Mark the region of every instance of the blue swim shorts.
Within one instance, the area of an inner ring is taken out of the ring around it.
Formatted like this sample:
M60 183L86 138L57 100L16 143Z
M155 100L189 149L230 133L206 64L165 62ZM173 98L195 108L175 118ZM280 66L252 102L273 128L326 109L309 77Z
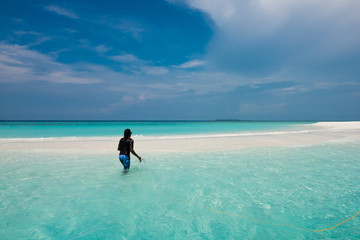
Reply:
M128 169L129 169L130 165L130 158L128 156L124 155L119 155L119 159L120 161L123 165L125 170Z

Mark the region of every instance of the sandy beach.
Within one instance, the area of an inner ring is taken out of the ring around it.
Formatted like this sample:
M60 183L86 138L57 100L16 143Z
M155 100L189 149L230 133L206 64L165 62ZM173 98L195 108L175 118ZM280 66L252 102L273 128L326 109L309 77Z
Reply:
M139 136L134 136L135 144L135 150L140 153L173 152L202 152L239 150L244 148L255 147L280 146L289 146L308 145L315 144L327 141L336 141L350 139L360 139L360 122L320 122L311 125L309 129L297 131L263 133L227 134L210 135L178 136L162 138L160 137L150 138ZM83 137L75 138L44 138L0 139L0 150L30 150L70 152L74 151L105 152L116 152L119 137L91 137L87 138Z

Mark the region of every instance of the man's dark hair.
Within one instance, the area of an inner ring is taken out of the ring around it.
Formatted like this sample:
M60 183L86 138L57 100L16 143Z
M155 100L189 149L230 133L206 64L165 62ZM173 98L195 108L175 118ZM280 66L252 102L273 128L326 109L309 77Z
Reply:
M132 133L130 129L125 129L124 134L124 138L129 138Z

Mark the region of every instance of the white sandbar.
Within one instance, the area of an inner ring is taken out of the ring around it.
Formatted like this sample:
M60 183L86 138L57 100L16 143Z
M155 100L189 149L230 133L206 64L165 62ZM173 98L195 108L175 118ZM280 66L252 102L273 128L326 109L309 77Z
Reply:
M135 149L140 156L142 153L179 152L202 152L238 150L250 147L285 146L310 145L328 141L341 140L356 139L360 140L360 122L321 122L309 125L309 128L301 131L277 132L249 133L206 135L163 137L153 137L149 138L143 137L133 137L135 141ZM120 136L118 137L91 137L87 138L83 137L76 138L38 138L28 139L24 138L20 139L0 139L0 150L33 150L63 152L79 151L109 153L117 152L117 146Z

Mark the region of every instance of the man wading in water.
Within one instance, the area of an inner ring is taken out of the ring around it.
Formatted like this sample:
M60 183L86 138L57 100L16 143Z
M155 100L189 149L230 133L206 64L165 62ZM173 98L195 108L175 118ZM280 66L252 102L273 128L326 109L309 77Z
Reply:
M118 146L118 151L120 151L119 155L119 159L122 164L123 164L125 172L126 171L128 171L130 166L130 152L138 158L141 163L141 157L137 155L137 154L134 150L134 140L130 138L132 133L130 129L125 129L124 133L124 137L120 139Z

